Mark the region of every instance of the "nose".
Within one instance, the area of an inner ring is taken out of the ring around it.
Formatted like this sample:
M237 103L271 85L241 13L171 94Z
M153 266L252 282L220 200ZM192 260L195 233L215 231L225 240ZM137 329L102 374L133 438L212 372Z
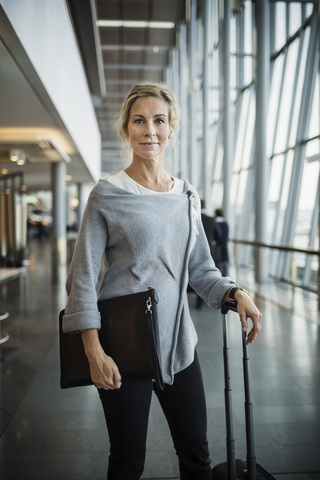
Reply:
M148 136L154 136L155 134L155 126L152 120L148 121L147 121L145 125L145 135Z

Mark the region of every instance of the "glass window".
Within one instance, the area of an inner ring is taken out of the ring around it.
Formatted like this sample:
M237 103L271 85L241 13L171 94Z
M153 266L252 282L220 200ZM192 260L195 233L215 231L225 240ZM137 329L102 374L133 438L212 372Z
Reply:
M230 19L230 51L234 53L235 52L237 51L236 38L237 38L236 33L236 20L235 16L232 16Z
M234 211L237 212L237 207L236 207L238 200L238 187L239 177L239 173L234 173L232 176L231 183L230 192L231 190L230 197L230 205L234 207Z
M270 87L267 117L266 146L270 172L267 188L266 241L278 244L294 240L293 244L298 246L319 245L317 217L320 164L320 74L316 72L314 91L308 92L311 105L308 118L302 117L305 106L301 104L303 91L311 73L305 69L310 47L311 30L310 25L300 32L301 24L319 7L313 2L280 0L267 3L272 11L271 19L276 23L270 26L270 44L275 49L271 54L281 52L270 65ZM254 224L255 158L255 86L251 86L251 82L255 83L255 60L252 55L255 30L254 7L257 3L246 1L241 16L231 16L230 43L232 54L230 58L231 101L230 110L235 109L235 115L229 115L234 122L234 133L230 139L234 153L230 191L230 221L233 226L235 238L255 238ZM212 204L220 207L223 200L223 112L220 103L222 91L214 90L223 80L217 45L221 44L220 29L214 42L210 82L213 88L209 98L213 106L210 115L210 132L212 143L210 153L214 159L212 166L213 185ZM293 256L274 250L270 250L268 268L274 277L295 281L287 259ZM315 285L316 271L315 262L307 256L299 256L296 271L298 281ZM293 161L302 150L306 150L302 168L294 170L295 174L301 173L300 182L296 178L298 189L294 194L293 205L288 205L293 169ZM239 247L239 255L235 260L241 264L251 262L253 249L248 247ZM197 113L197 137L202 137L202 115ZM216 14L222 3L217 0L213 0ZM294 205L296 209L290 220L288 215ZM307 141L305 148L300 142ZM297 137L299 125L302 130ZM243 33L236 30L244 27ZM202 98L197 105L202 106ZM239 72L244 75L240 80Z
M216 161L214 175L214 180L220 180L222 179L222 175L223 157L223 148L220 142L219 143L217 150Z
M290 188L292 170L294 153L293 151L289 151L285 159L283 182L280 200L280 207L281 211L285 212L287 207L288 200L289 186Z
M270 158L274 150L273 148L278 116L278 107L279 109L281 82L283 69L284 59L284 55L280 55L275 61L274 64L271 87L269 101L268 115L267 124L267 154Z
M237 68L237 60L235 55L231 55L230 60L230 89L231 87L230 94L230 99L231 103L235 102L236 101L237 93L237 86L236 82L237 74L236 76Z
M296 225L295 226L295 233L293 241L294 246L301 248L306 248L310 246L310 237L313 213L316 203L316 198L319 181L320 165L319 160L310 163L306 161L305 162L303 170L302 182L300 191Z
M287 139L288 129L291 119L291 107L293 99L293 90L295 78L294 72L296 68L298 48L298 43L296 40L288 49L286 55L286 60L284 65L285 69L283 73L284 77L280 101L279 118L277 131L275 133L275 153L280 152L285 150L287 146Z
M278 202L280 197L282 180L283 169L284 161L284 155L279 155L274 157L271 164L271 169L269 181L268 197L268 201L270 204L274 204Z
M242 168L246 168L249 167L253 157L252 153L254 132L255 126L255 97L252 90L247 92L249 99L248 108L246 120L246 129L244 137L244 144L242 164Z
M308 160L311 161L314 159L311 157L317 157L318 160L316 161L320 162L320 139L318 138L316 138L312 140L308 142L307 141L306 150L306 158L310 159Z
M276 7L275 17L276 21L275 30L275 45L276 51L280 50L286 42L286 4L283 2L276 2L275 8Z
M245 29L244 34L244 49L246 54L252 54L252 31L253 33L252 16L253 12L252 11L252 4L247 2L246 9L245 7L244 14L244 22L245 20L244 29Z
M244 59L244 86L245 86L251 83L253 79L253 61L252 56L245 56Z
M298 41L301 42L300 47L302 47L300 62L296 65L297 86L294 99L293 105L291 122L289 140L289 145L291 146L295 145L296 141L297 130L299 117L301 108L301 101L306 72L306 63L309 44L310 34L310 28L308 28L299 39Z
M290 36L294 34L300 27L302 22L301 8L301 4L299 3L291 3L289 6L289 34Z
M320 94L319 96L320 88L320 75L318 71L316 78L315 86L313 94L312 107L309 126L308 137L309 138L315 137L315 136L319 135L320 129Z
M246 132L246 128L248 116L249 105L250 99L248 93L250 92L245 92L242 96L241 111L239 117L239 123L236 141L235 148L233 170L238 171L241 166L241 162L243 155L244 147Z
M242 170L239 176L239 181L238 185L236 201L235 203L237 208L237 212L240 213L242 212L247 186L247 181L248 171L246 170Z
M217 208L221 208L221 206L223 203L223 187L222 182L214 182L212 190L212 194L211 205L213 206L213 210L215 210Z
M305 7L306 9L306 17L310 16L313 12L313 9L318 7L312 3L314 2L310 2L308 3L307 3Z

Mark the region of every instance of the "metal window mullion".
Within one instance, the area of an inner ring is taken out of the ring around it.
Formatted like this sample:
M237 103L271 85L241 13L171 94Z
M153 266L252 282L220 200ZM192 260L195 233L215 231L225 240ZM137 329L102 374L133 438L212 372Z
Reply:
M320 188L320 178L319 178L316 197L315 202L315 207L313 211L312 217L310 234L308 247L313 249L317 232L319 214L319 206L320 192L319 194ZM310 277L312 257L311 255L307 255L305 267L303 277L303 286L309 286L310 282Z
M316 9L311 24L311 28L305 72L305 79L302 92L300 106L300 112L297 130L296 143L297 147L295 148L290 188L289 190L286 216L284 224L282 240L283 244L291 245L292 243L298 207L299 197L300 192L306 147L303 141L307 136L308 131L313 97L312 93L314 89L317 68L316 61L316 57L318 33L318 21ZM289 260L288 255L283 255L281 265L281 274L285 275L289 268Z

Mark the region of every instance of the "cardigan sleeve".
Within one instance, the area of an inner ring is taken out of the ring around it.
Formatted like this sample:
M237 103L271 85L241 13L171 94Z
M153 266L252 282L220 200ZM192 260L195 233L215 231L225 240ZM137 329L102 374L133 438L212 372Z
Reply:
M230 287L237 285L236 281L229 277L222 277L220 270L216 267L213 259L211 255L209 246L201 220L199 221L198 228L199 232L192 250L190 254L188 269L189 271L189 281L190 285L204 300L209 306L216 309L220 308L224 296Z
M103 263L104 254L108 240L108 235L107 222L102 210L99 206L103 200L93 190L90 195L83 217L66 282L66 289L69 297L65 310L65 314L63 320L63 331L68 332L77 333L84 329L95 328L100 329L101 323L100 318L100 314L97 307L97 292L99 281L99 277Z

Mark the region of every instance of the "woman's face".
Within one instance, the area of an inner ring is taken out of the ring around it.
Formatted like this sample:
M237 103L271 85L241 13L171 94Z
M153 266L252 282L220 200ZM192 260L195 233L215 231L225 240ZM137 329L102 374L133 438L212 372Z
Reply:
M133 158L150 159L150 160L161 159L170 137L171 131L169 123L169 118L168 105L163 99L155 97L146 97L135 100L130 110L128 125L127 129L128 137L133 153Z

